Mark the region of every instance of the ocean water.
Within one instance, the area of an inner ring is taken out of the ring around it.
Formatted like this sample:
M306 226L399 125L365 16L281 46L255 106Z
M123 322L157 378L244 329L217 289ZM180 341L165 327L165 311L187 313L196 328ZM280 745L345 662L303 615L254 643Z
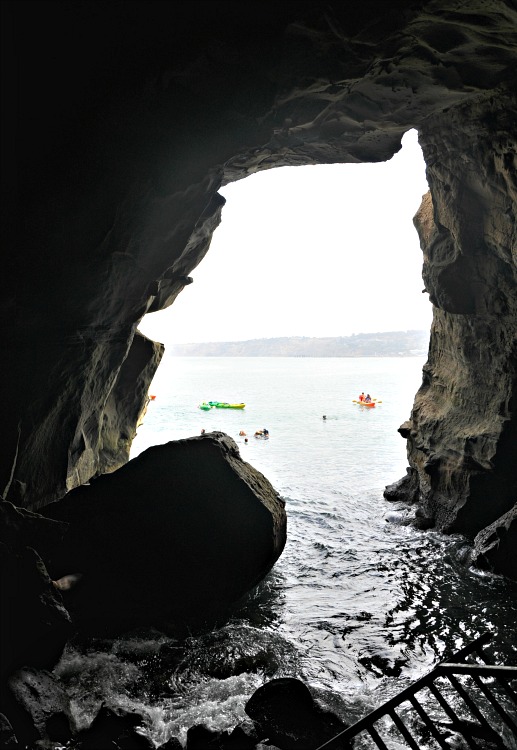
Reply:
M517 663L517 585L501 577L480 573L462 566L457 553L466 546L464 538L419 531L396 522L403 509L383 499L383 488L403 476L406 468L405 442L396 430L408 416L420 381L424 358L175 358L166 355L150 389L154 396L132 448L132 458L151 445L215 430L227 432L238 444L242 457L267 476L286 502L288 533L286 548L271 573L225 622L218 623L177 640L153 630L131 633L116 639L69 645L56 670L74 697L74 714L79 727L87 725L103 701L141 712L145 718L144 731L157 746L175 735L185 745L187 728L200 723L218 731L248 724L244 703L260 685L276 676L294 676L305 681L322 704L351 724L432 668L439 661L487 630L493 634L491 649L494 662ZM245 410L199 410L199 403L211 400L247 403ZM379 400L374 409L362 408L353 402L362 390ZM270 440L255 440L252 433L266 426ZM238 433L245 430L249 443Z

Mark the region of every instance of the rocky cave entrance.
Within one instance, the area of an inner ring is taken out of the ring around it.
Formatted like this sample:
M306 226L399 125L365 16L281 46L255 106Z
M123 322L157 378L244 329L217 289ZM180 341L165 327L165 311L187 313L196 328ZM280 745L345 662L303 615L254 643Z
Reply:
M422 294L422 258L417 235L412 220L428 188L423 157L415 129L403 136L401 150L386 163L282 168L262 172L227 186L220 191L227 202L223 208L221 225L216 229L207 256L193 273L194 284L188 285L168 309L145 316L138 329L150 338L163 343L166 350L187 354L190 348L180 344L247 341L285 337L339 337L357 334L431 329L432 309L427 296ZM426 353L428 341L422 337L421 353Z
M434 309L428 359L409 420L398 429L407 442L409 471L391 492L414 506L421 528L465 535L472 547L468 561L517 580L517 336L517 193L516 130L517 11L514 0L417 0L405 1L244 3L220 2L17 2L2 2L2 67L3 247L1 310L4 368L0 486L4 502L3 553L9 561L5 630L4 688L9 673L23 665L52 668L68 637L72 622L50 578L85 569L66 555L86 554L95 570L88 587L102 615L106 604L119 617L118 601L127 601L130 619L148 618L148 606L165 604L153 575L145 575L130 543L129 560L141 578L136 602L134 577L125 569L117 600L98 549L124 564L111 545L122 521L133 522L134 539L140 538L139 514L128 514L126 488L118 494L113 530L102 523L101 511L109 511L102 489L131 478L135 463L128 460L132 437L164 347L136 333L140 319L173 303L204 256L223 212L220 189L249 175L277 167L382 162L397 153L403 134L416 127L425 160L430 191L414 218L423 252L423 282ZM260 489L271 510L249 498L263 522L263 545L225 598L234 601L270 571L285 542L285 514L271 485ZM196 441L222 472L239 460L223 438ZM177 498L183 491L171 462L160 456ZM160 471L141 473L146 486L135 491L137 507ZM191 534L182 535L196 563L199 557L191 544L200 514L195 510ZM177 455L187 486L197 469ZM174 558L169 579L184 585ZM214 579L224 587L231 576L213 569ZM99 491L97 505L91 503L89 480ZM183 522L169 521L169 526L183 533ZM71 490L85 499L81 512ZM163 503L167 514L180 504ZM55 567L61 549L64 570Z
M285 3L274 10L256 3L236 15L228 4L181 5L158 3L110 4L7 3L6 92L6 246L10 249L2 298L7 358L1 484L6 499L35 510L97 475L121 466L127 459L131 433L162 351L134 334L141 317L173 302L206 252L221 215L220 188L246 176L272 167L381 161L392 157L407 129L418 128L432 196L418 213L417 225L424 254L424 285L434 306L429 360L410 420L401 430L407 439L411 469L404 492L420 506L426 525L474 536L495 522L506 540L515 515L516 273L515 97L516 8L504 0L482 0L464 5L437 0L431 6L418 1L393 8L375 1L352 9L340 3ZM34 130L34 112L46 112Z

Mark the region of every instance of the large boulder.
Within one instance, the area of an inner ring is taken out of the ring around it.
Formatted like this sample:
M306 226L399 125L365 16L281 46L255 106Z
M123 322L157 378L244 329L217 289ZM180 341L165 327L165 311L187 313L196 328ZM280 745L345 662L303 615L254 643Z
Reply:
M70 522L70 531L55 553L52 570L54 578L80 573L81 581L64 596L79 627L96 632L105 632L145 624L162 625L220 611L240 598L264 577L282 552L286 538L286 516L284 504L266 477L241 459L236 443L224 433L212 433L150 448L113 474L103 476L86 486L71 492L62 500L43 509L49 517Z

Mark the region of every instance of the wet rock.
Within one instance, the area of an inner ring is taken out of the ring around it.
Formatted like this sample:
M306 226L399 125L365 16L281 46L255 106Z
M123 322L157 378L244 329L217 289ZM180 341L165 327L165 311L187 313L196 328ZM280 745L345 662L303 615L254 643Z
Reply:
M242 459L234 441L221 432L152 447L113 474L101 477L90 485L71 492L62 500L43 509L47 516L70 522L70 530L60 548L55 551L52 571L56 578L73 571L83 574L80 583L66 594L66 601L80 628L99 633L149 624L158 626L223 611L256 585L269 571L283 550L286 537L286 516L284 503L266 478Z
M378 677L399 677L403 668L408 662L407 657L395 654L391 650L379 648L369 650L368 654L358 658L359 663Z
M179 666L188 673L209 675L218 679L224 679L235 675L258 672L271 676L281 668L285 661L293 656L285 642L281 644L271 636L270 632L244 626L234 628L230 625L206 636L199 636L186 657L182 656L183 663ZM160 650L160 656L169 669L179 665L176 655L177 650L167 643Z
M407 504L413 504L418 498L418 478L416 472L409 466L406 471L406 475L396 482L386 486L383 494L385 499L393 502L400 501Z
M470 554L470 562L480 568L493 572L497 572L517 581L517 503L515 506L495 522L478 534L474 540L474 546Z
M183 750L183 746L179 740L174 737L170 737L163 745L159 746L158 750Z
M427 530L433 528L435 525L435 519L431 516L428 515L426 509L419 507L415 509L415 514L413 524L417 529L422 530Z
M143 717L138 713L128 711L120 707L109 707L103 704L89 728L79 733L77 740L80 750L98 750L102 748L113 748L113 750L153 750L154 744L147 738L137 732L136 728L142 726L144 722Z
M220 750L221 746L221 733L219 732L210 730L204 725L195 725L197 726L190 727L187 732L187 739L186 750Z
M20 744L29 744L39 740L53 741L65 744L72 738L73 722L71 714L69 697L57 677L48 671L25 668L13 673L8 681L5 702L7 716L13 727Z
M223 750L253 750L256 746L256 737L253 737L246 733L242 727L236 726L232 731L227 738L223 742Z
M253 750L256 746L256 738L250 736L240 727L235 727L231 732L225 731L221 732L209 730L205 725L197 725L188 729L186 750Z
M279 678L266 683L255 692L246 704L245 711L255 724L258 735L263 743L266 739L282 750L313 750L345 730L347 726L334 714L321 709L304 683L294 678ZM353 747L348 743L336 746L339 749Z

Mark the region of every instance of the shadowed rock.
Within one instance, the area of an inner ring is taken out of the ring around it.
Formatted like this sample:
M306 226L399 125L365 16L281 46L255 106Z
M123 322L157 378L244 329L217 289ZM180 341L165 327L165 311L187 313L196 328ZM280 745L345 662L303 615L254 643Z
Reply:
M0 589L1 593L0 648L0 689L3 682L12 671L24 665L45 668L52 668L60 657L66 642L72 630L71 621L60 594L55 588L39 555L30 547L13 551L0 542Z
M282 750L314 750L346 729L346 725L333 713L322 710L315 701L306 685L299 680L292 678L279 678L266 683L255 692L246 704L245 709L248 716L254 721L259 737L272 743ZM352 747L352 744L344 742L336 746L336 750L341 750Z
M4 714L0 712L0 746L5 750L18 750L20 746L15 735L12 725Z
M268 572L281 553L286 540L286 516L283 502L266 478L242 460L235 442L221 432L151 447L113 475L106 475L68 494L63 500L44 509L47 515L70 523L70 531L53 558L53 577L59 578L71 572L83 574L78 584L64 595L78 625L102 631L194 617L223 610L255 586Z
M52 741L65 744L72 738L73 723L68 695L58 679L48 671L29 668L24 668L12 674L8 681L5 701L8 717L14 729L19 742L30 744L38 740Z
M481 568L502 574L517 580L517 504L499 519L479 533L474 540L474 547L469 561Z
M111 708L103 704L89 727L78 734L77 739L77 745L80 750L100 750L100 748L109 748L113 750L153 750L154 746L152 741L135 730L144 724L144 719L140 714L126 710L120 707Z
M203 725L197 725L187 730L187 739L186 750L253 750L256 746L256 738L251 737L240 727L235 727L231 732L227 731L220 732L211 730Z

